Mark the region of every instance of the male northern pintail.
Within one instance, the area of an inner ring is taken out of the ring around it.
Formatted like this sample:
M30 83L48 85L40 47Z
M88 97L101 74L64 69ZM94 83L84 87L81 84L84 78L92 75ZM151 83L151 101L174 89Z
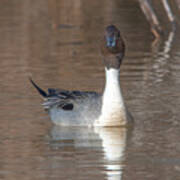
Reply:
M113 25L109 25L105 30L105 34L101 46L101 52L103 56L103 60L105 65L106 81L105 88L103 93L90 92L86 91L85 92L77 91L73 91L58 89L48 89L48 92L46 92L39 87L30 79L33 85L43 97L45 101L44 101L43 105L46 110L48 110L50 116L53 123L57 125L72 126L124 126L128 124L132 119L124 103L123 97L121 91L119 78L120 66L122 62L124 55L125 51L125 47L124 42L120 34L120 31Z

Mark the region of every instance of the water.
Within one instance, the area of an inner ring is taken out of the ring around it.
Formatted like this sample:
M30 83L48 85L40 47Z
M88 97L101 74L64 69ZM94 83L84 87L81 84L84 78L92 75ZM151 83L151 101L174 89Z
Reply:
M136 1L109 0L89 1L42 0L34 1L27 0L13 1L1 0L0 5L0 32L1 36L0 51L0 87L1 91L0 98L0 179L29 179L49 179L73 179L83 180L88 179L129 180L136 179L140 180L149 179L180 180L180 146L179 142L180 132L180 113L179 109L180 105L179 91L180 87L180 31L172 32L163 11L159 11L163 26L167 29L163 38L155 41L150 31L149 26ZM121 30L127 46L126 55L121 70L121 82L124 96L127 104L134 117L135 121L134 127L129 129L121 128L97 128L93 129L53 127L47 115L40 106L41 100L39 96L28 81L28 76L32 76L34 80L44 88L51 87L61 87L67 89L102 91L104 83L104 70L99 51L99 45L105 25L115 23ZM179 20L178 8L172 3L173 8ZM156 9L162 9L161 4L157 3Z

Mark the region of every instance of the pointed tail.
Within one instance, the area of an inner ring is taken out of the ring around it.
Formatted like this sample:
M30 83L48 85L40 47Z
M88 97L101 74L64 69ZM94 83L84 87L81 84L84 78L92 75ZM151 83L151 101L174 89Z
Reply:
M29 79L32 84L37 90L40 94L41 95L46 98L48 96L46 92L37 85L36 85L34 81L29 77Z

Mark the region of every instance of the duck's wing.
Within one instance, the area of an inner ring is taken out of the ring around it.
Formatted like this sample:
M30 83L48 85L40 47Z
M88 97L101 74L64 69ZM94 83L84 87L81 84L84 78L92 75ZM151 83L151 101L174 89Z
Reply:
M43 96L44 100L44 101L43 105L46 110L50 109L51 107L55 106L64 110L73 110L74 106L78 103L80 103L86 99L89 98L95 98L99 96L99 94L95 92L91 92L87 91L84 92L80 91L71 91L60 89L55 89L51 88L47 90L49 91L47 92L42 89L31 79L30 80L33 85L37 90L40 94L41 95Z

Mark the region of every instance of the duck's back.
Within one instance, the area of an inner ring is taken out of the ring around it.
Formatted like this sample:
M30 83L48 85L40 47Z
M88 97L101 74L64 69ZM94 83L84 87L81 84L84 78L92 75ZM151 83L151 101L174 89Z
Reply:
M49 91L54 91L54 96L52 93L51 96L46 99L45 103L43 103L44 107L47 109L54 124L58 125L69 126L93 126L95 120L98 119L101 113L102 99L102 95L95 92L91 92L71 91L55 90L51 90Z

